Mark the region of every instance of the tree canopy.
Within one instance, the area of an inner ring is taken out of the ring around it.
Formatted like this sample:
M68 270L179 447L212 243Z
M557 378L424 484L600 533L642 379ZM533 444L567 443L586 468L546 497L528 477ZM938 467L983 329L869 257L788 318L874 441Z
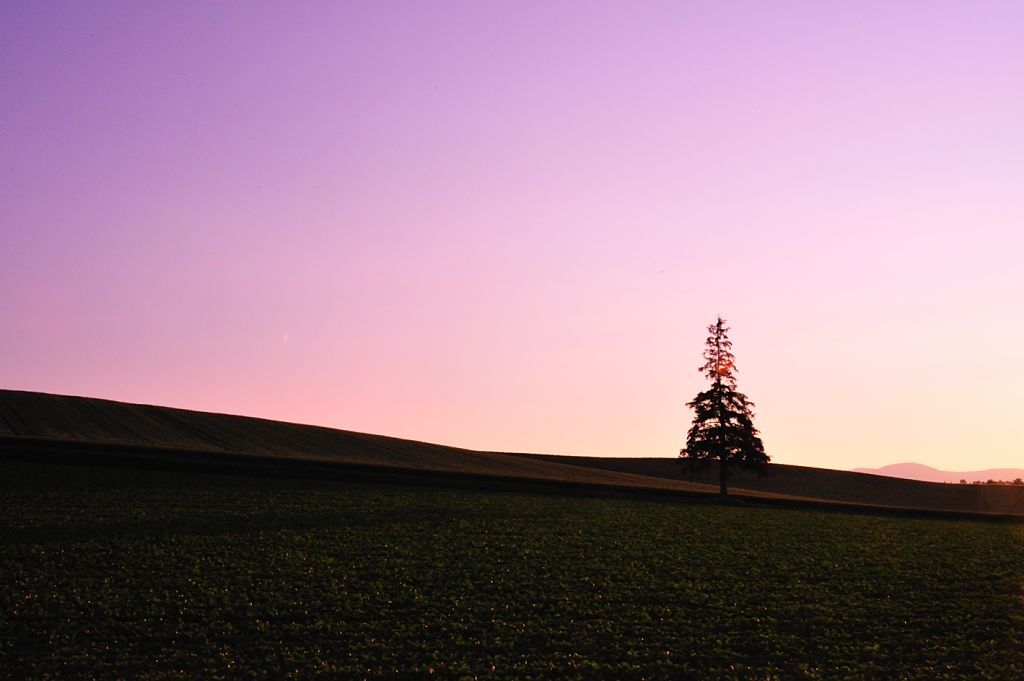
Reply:
M688 434L686 447L680 451L680 456L689 467L696 469L718 462L720 493L727 496L727 480L731 468L740 467L762 474L767 470L768 456L754 424L753 402L737 390L735 375L737 370L725 320L718 316L716 323L708 327L708 334L703 355L705 362L699 369L712 384L686 405L696 412Z

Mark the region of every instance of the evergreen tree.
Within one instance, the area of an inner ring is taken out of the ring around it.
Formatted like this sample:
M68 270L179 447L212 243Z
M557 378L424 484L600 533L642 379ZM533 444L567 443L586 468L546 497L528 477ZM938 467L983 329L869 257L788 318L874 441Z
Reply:
M720 495L727 496L727 478L731 467L740 467L755 471L759 474L766 472L769 459L753 422L753 403L743 394L736 390L735 359L731 351L732 344L727 335L729 329L722 318L718 316L717 323L708 327L709 334L703 355L705 362L699 369L711 382L710 389L700 392L687 406L695 410L693 423L688 433L686 447L680 451L680 456L691 469L699 469L717 461L719 468Z

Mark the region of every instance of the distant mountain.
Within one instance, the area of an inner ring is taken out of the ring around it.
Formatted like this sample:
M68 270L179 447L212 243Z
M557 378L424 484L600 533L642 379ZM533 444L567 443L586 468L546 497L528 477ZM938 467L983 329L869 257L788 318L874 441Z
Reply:
M940 482L959 483L962 479L970 483L976 481L985 482L989 480L1002 481L1012 481L1016 479L1024 479L1024 469L1009 468L989 469L977 471L961 472L943 471L926 465L915 463L899 463L876 468L856 468L854 472L932 482Z

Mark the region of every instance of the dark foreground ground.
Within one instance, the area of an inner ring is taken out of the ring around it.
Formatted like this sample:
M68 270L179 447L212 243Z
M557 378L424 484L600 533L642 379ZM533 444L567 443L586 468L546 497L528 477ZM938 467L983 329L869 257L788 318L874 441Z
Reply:
M0 461L0 674L13 678L364 678L411 676L450 678L980 678L1024 678L1024 607L1020 597L1024 563L1024 527L1016 524L900 518L521 493L200 474Z

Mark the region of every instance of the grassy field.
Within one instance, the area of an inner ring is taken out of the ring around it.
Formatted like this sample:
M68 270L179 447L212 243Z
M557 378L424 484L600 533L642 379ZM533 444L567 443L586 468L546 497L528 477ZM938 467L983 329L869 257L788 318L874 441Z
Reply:
M1024 673L1024 609L1019 598L1024 565L1024 527L1011 524L883 518L840 514L292 480L283 480L0 462L0 672L15 678L177 678L385 677L408 674L446 678L1020 678Z

